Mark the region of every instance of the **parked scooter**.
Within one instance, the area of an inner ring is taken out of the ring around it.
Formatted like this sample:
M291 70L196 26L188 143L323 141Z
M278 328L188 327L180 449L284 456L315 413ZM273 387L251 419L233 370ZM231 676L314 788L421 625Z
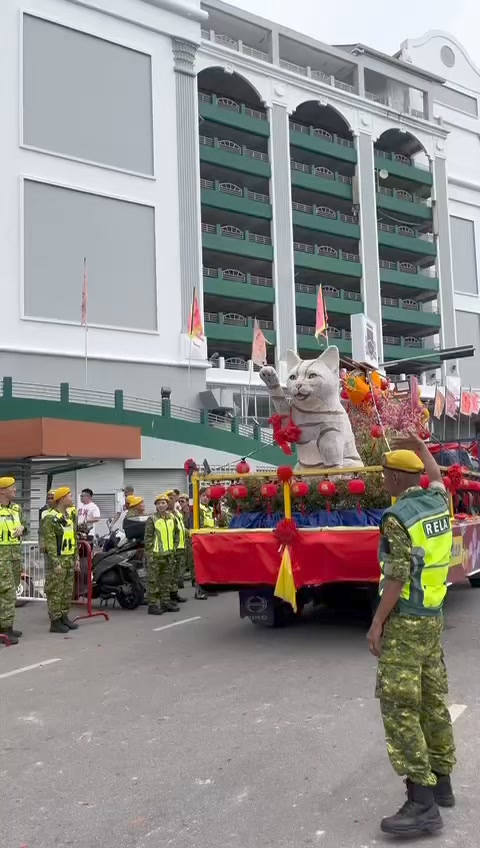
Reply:
M92 564L93 574L93 597L106 602L111 598L125 609L135 609L144 602L146 573L144 565L144 545L137 540L127 541L122 531L115 531L103 540L103 549L94 555Z

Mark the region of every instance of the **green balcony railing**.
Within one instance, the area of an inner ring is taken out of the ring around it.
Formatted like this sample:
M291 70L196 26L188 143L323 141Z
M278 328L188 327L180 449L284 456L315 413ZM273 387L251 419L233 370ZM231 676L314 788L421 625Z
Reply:
M439 282L438 278L430 273L430 268L424 271L411 262L397 262L381 259L379 261L381 282L396 285L403 285L410 288L434 292L438 292L439 288Z
M325 232L335 235L342 236L356 240L360 239L360 229L356 217L332 209L323 205L310 205L293 201L292 203L293 215L293 223L298 226Z
M351 315L362 311L363 307L362 296L360 292L347 290L338 289L330 285L323 285L322 288L326 304L327 312L329 315L338 314ZM297 307L315 310L317 304L318 286L296 281L295 286Z
M260 218L272 219L272 209L269 195L243 188L230 181L200 179L201 191L201 200L204 205L227 210Z
M245 300L271 303L275 302L275 295L272 278L242 272L234 268L217 268L203 267L203 283L204 293Z
M402 177L408 180L424 185L433 185L433 179L432 174L428 166L417 162L404 154L375 149L374 153L375 165L377 169L385 169L392 175Z
M360 257L358 254L333 248L329 245L315 245L294 241L295 265L306 268L322 270L333 273L351 277L361 277L362 271L362 266L360 262Z
M405 224L399 225L386 224L382 222L378 222L378 239L380 245L423 255L436 256L437 252L434 236L430 233L419 235L415 229Z
M403 189L392 189L381 186L377 186L377 207L400 212L410 216L426 220L432 220L432 205L425 199L420 197L414 193L409 192Z
M234 312L225 313L219 312L205 312L204 317L206 333L208 337L217 341L231 341L251 343L253 339L254 319ZM267 341L274 345L276 342L276 336L274 328L274 324L272 320L258 319L258 326L263 330Z
M199 92L198 97L200 114L204 119L213 121L217 123L227 125L248 132L266 137L270 136L270 129L266 113L263 111L238 102L227 96Z
M244 145L239 144L229 139L221 139L200 134L199 140L200 144L200 159L205 162L237 171L262 176L268 179L271 175L271 171L268 154L261 151L254 150Z
M202 241L205 248L233 254L272 261L273 257L272 241L270 237L248 231L244 231L237 227L230 225L215 225L202 223L201 227L202 233Z
M290 125L290 140L292 145L299 148L306 149L334 158L340 159L352 163L356 163L357 157L355 146L352 140L346 138L330 132L322 128L305 125L291 120Z

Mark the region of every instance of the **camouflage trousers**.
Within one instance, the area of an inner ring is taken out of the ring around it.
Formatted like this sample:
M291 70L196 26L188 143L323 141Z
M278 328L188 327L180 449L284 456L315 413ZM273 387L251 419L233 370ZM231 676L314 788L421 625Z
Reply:
M442 644L443 617L412 617L393 614L385 625L377 676L376 695L379 699L386 737L387 751L392 765L397 774L407 777L415 783L430 787L436 784L436 774L449 775L455 764L455 747L451 719L446 703L448 684Z
M12 567L15 586L16 593L21 581L21 577L23 566L23 546L16 546L14 550L12 550Z
M193 553L192 540L189 534L185 540L185 575L184 573L185 580L194 581L194 570Z
M48 615L53 622L67 615L70 609L72 601L74 586L74 573L75 557L69 556L56 559L45 556L45 566L46 570L45 587L45 592L47 599L47 603ZM60 564L61 570L57 574L57 568Z
M178 592L179 586L179 581L183 583L186 567L186 556L185 549L175 551L174 560L174 565L172 575L171 587L170 591L174 593Z
M13 574L11 557L6 555L2 551L0 555L0 632L4 632L12 628L14 620L15 612L16 589Z
M170 596L174 563L173 556L165 556L153 555L147 559L147 601L149 606L155 606L170 601Z

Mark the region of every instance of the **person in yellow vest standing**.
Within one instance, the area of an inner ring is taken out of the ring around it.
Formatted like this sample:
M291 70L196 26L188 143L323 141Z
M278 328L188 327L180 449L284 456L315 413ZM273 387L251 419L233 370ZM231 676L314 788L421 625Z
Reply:
M439 831L444 826L438 806L451 807L455 804L450 775L456 762L452 724L446 701L448 686L442 643L443 617L442 612L452 546L452 535L448 497L439 468L422 440L411 433L393 440L393 450L384 455L384 474L386 490L392 498L392 505L384 512L380 529L380 601L367 637L370 652L379 658L377 676L376 695L379 699L390 761L397 774L406 777L407 800L396 814L381 820L381 831L392 835L415 838ZM426 490L420 487L420 475L425 470L431 484Z
M200 492L199 514L200 524L200 528L214 528L216 525L215 516L213 507L210 503L205 489ZM209 594L216 595L216 592L207 593L204 589L195 582L195 598L202 600L208 599Z
M168 499L168 508L177 525L178 535L178 539L174 556L174 563L170 593L171 600L177 604L186 603L188 599L179 594L179 588L183 588L185 579L186 561L186 529L181 508L176 490L166 492Z
M22 632L13 628L15 612L15 604L17 588L20 582L22 565L22 545L21 540L26 528L23 522L22 508L14 502L16 492L15 487L15 477L1 477L0 482L0 631L8 636L11 644L17 644Z
M69 619L68 614L71 606L74 584L74 571L79 570L77 534L74 514L72 514L72 499L71 490L67 487L60 487L54 491L53 507L46 512L42 520L41 533L42 544L45 552L45 568L46 572L45 589L49 617L51 622L50 632L63 634L78 629L78 625Z
M166 493L157 496L155 500L155 513L147 519L145 526L144 544L147 567L148 583L147 592L148 614L160 615L166 612L177 612L180 607L171 599L171 588L173 577L175 551L178 541L179 534L177 522L168 509L168 497Z

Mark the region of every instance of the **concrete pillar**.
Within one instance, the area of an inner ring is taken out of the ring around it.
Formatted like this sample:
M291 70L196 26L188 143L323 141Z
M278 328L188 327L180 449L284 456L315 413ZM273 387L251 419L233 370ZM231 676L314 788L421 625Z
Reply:
M442 156L436 155L433 161L434 195L434 231L437 237L437 267L439 279L439 311L441 315L441 327L440 334L442 347L455 347L457 343L453 273L448 203L448 180L446 159ZM458 362L452 360L445 363L446 374L458 373ZM452 366L456 366L456 371L452 373ZM468 340L462 340L465 344Z
M362 264L362 274L361 289L365 314L376 324L379 362L383 361L382 317L377 220L376 197L376 181L374 163L374 149L372 136L366 132L360 131L357 136L357 150L358 160L357 167L359 214L361 233L360 253Z
M274 264L273 275L275 287L275 320L277 343L277 361L285 358L286 349L296 350L296 321L292 210L289 129L289 118L286 106L274 103L270 110L270 159L272 171L272 200L273 210L272 235L274 250Z
M200 189L199 144L197 81L194 68L197 45L180 39L172 39L174 59L176 102L178 186L179 194L180 255L180 275L182 322L181 330L186 333L192 303L193 289L196 288L200 307L203 313L203 282L202 271Z

